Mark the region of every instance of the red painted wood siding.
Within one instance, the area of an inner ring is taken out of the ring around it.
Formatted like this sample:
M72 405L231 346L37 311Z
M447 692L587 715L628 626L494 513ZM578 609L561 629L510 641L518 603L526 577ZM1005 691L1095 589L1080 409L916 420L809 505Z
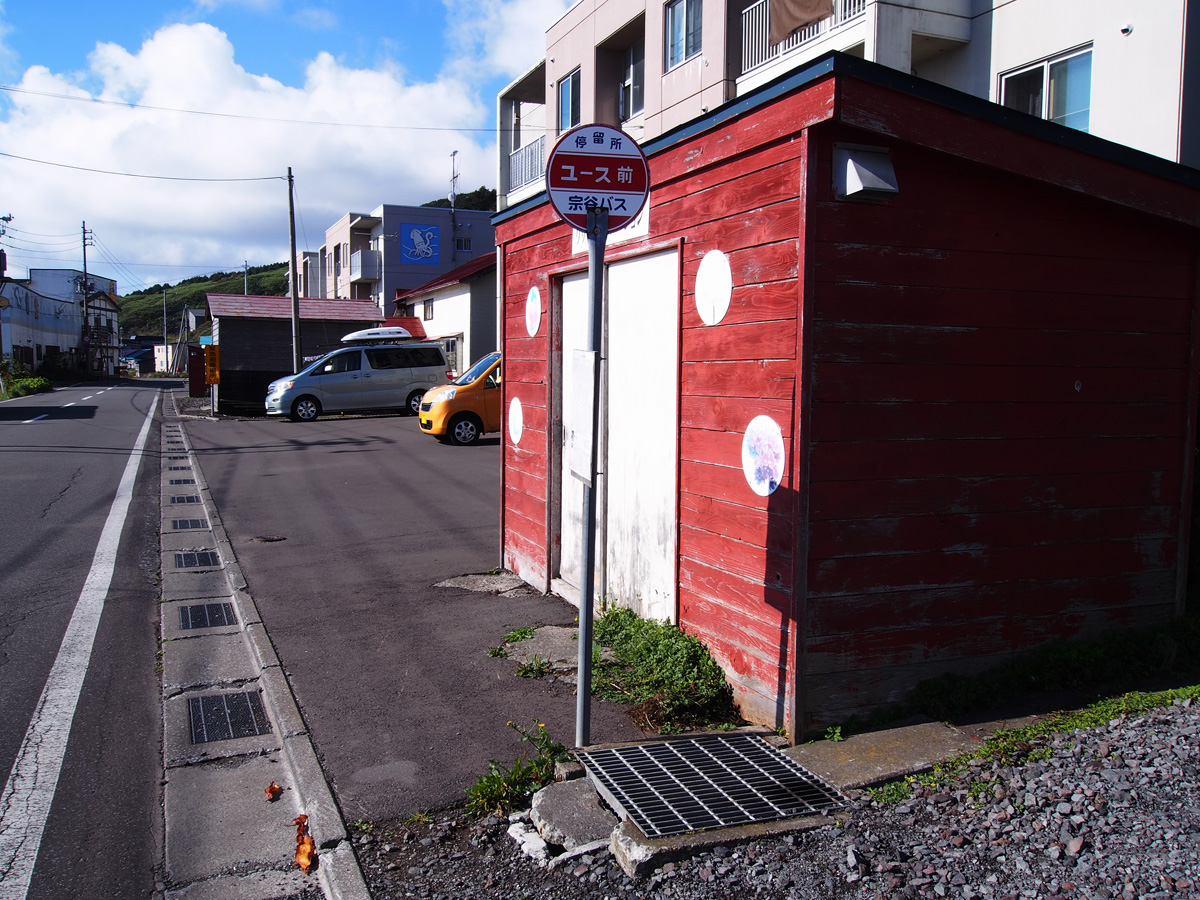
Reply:
M902 143L892 150L901 192L886 205L864 206L815 197L809 207L816 262L808 309L812 324L811 496L805 668L808 728L899 698L916 681L952 669L976 669L1046 640L1169 616L1174 597L1195 272L1190 229ZM822 167L829 166L831 138L861 142L861 134L830 127L820 145Z

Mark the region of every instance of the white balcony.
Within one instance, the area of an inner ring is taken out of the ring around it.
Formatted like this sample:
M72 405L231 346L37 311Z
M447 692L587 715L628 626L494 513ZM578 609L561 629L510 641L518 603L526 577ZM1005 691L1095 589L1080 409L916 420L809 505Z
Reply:
M795 49L823 37L833 30L843 27L865 14L867 0L834 0L834 14L795 31L779 44L769 44L770 17L769 0L760 0L742 12L742 75L766 65Z
M543 134L530 143L509 154L509 177L507 187L509 194L542 178L545 172L545 145L546 139Z
M380 251L362 250L351 253L350 270L350 282L367 281L379 281L382 276L382 261Z

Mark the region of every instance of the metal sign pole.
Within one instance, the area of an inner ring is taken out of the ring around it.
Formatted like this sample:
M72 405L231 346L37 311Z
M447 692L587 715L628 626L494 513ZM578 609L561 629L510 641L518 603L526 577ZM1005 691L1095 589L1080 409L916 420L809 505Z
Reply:
M595 489L599 424L600 368L598 362L593 366L590 481L584 483L583 504L584 531L581 558L582 570L580 594L578 640L576 747L587 747L590 743L590 710L594 573L596 529L595 518ZM587 207L589 299L588 351L598 357L601 348L603 329L604 255L608 229L608 209L604 207Z

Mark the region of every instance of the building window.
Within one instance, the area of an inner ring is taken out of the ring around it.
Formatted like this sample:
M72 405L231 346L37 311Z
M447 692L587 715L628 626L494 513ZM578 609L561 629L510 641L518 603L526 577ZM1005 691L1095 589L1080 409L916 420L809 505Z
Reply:
M559 132L563 133L580 124L580 99L581 93L580 76L580 70L577 69L558 83L558 93Z
M1002 76L1002 102L1005 107L1024 112L1085 132L1089 131L1090 120L1091 67L1092 51L1088 49L1050 59Z
M702 29L702 0L672 0L666 5L665 54L666 69L671 69L699 53L701 49Z
M619 119L623 122L643 112L644 106L644 88L645 44L644 39L638 39L625 53L623 79L620 87L619 106Z
M434 316L434 303L433 299L425 299L423 306L423 319L427 321L432 320Z
M455 250L461 252L470 252L472 248L471 238L467 237L457 237L455 240Z

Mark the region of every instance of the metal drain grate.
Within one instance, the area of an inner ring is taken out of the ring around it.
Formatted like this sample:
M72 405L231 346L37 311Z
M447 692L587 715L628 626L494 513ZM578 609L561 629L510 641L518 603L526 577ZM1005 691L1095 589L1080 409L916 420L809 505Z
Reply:
M267 734L271 731L258 691L189 698L189 711L192 743L194 744Z
M196 484L195 478L174 478L169 480L168 484L174 486L183 485Z
M191 465L183 465L181 466L168 466L168 471L191 471Z
M189 551L175 553L175 566L182 569L220 566L220 557L216 551L203 551L197 552Z
M201 498L197 495L175 495L170 498L170 502L173 504L196 503L201 503Z
M842 795L756 735L710 735L617 748L575 752L594 784L614 809L627 817L648 837L659 837L827 812L845 804Z
M208 523L206 519L192 518L190 519L176 519L172 520L172 530L196 530L208 528Z
M178 461L187 459L187 455L171 455L166 458L170 461Z
M237 624L233 607L231 603L223 602L180 607L180 629L193 629L213 627Z

